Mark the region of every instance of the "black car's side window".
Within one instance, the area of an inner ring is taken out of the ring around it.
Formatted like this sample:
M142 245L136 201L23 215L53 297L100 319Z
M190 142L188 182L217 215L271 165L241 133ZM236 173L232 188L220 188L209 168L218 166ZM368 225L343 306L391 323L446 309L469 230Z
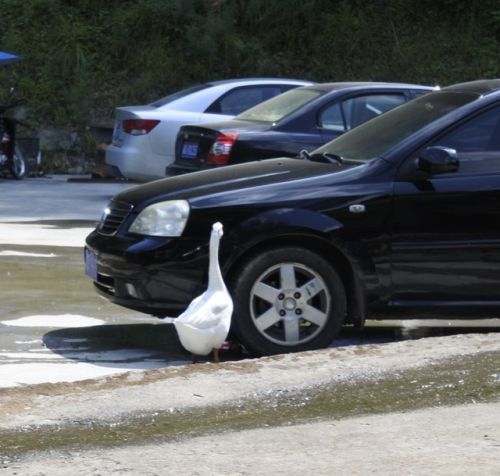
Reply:
M236 115L254 106L259 103L271 98L281 93L283 88L279 85L269 85L267 86L256 86L235 88L227 93L209 106L206 111L208 113L232 115Z
M406 97L402 94L372 94L358 96L344 100L341 104L337 102L326 107L322 110L319 116L319 127L340 132L344 132L353 128L389 110L406 102Z
M459 161L459 173L463 174L493 172L500 172L500 106L498 106L480 114L472 119L461 125L437 140L431 145L448 147L456 150Z

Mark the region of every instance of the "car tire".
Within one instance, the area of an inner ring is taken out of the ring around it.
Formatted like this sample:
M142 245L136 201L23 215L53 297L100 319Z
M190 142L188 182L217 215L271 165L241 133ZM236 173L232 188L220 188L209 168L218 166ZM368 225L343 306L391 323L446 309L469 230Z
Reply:
M20 180L24 178L26 173L26 166L24 158L21 152L18 147L15 147L14 153L10 164L9 169L12 175L15 179Z
M241 265L234 276L232 290L235 306L232 329L238 339L249 352L258 355L267 355L302 351L327 347L338 333L345 319L346 311L346 294L344 286L338 274L322 256L305 248L291 247L275 248L261 252Z

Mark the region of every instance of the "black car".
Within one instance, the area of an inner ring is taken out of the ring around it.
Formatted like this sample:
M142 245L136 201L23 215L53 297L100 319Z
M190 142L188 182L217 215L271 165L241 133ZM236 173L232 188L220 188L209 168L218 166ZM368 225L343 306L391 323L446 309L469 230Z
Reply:
M407 84L365 82L367 83L337 83L319 84L298 88L275 97L240 114L231 120L201 125L190 125L181 127L177 136L175 156L175 162L166 168L166 175L174 175L232 164L284 156L295 157L303 150L313 150L360 124L412 99L433 90L429 87Z
M311 153L308 159L281 158L243 164L161 180L120 193L112 200L99 226L87 239L87 269L100 293L117 304L159 316L179 313L205 288L207 279L207 244L212 224L220 220L225 227L220 250L220 260L226 282L235 302L232 331L251 352L265 354L312 349L328 345L344 323L361 325L366 318L459 317L500 317L500 80L485 80L451 86L421 97L360 126Z

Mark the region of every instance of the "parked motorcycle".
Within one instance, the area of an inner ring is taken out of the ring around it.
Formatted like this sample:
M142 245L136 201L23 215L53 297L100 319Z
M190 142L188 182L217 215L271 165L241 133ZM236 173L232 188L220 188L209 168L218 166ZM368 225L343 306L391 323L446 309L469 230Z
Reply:
M4 115L11 106L0 106L0 166L3 170L7 169L14 178L18 180L24 178L26 171L26 162L20 149L16 144L16 119Z

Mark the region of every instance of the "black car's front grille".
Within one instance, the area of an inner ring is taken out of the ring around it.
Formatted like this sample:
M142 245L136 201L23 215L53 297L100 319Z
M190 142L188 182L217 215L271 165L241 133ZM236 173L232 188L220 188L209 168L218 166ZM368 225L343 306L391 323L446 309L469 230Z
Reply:
M111 201L105 211L98 228L98 233L109 236L114 235L118 230L121 225L132 209L132 205L122 202L115 201Z

